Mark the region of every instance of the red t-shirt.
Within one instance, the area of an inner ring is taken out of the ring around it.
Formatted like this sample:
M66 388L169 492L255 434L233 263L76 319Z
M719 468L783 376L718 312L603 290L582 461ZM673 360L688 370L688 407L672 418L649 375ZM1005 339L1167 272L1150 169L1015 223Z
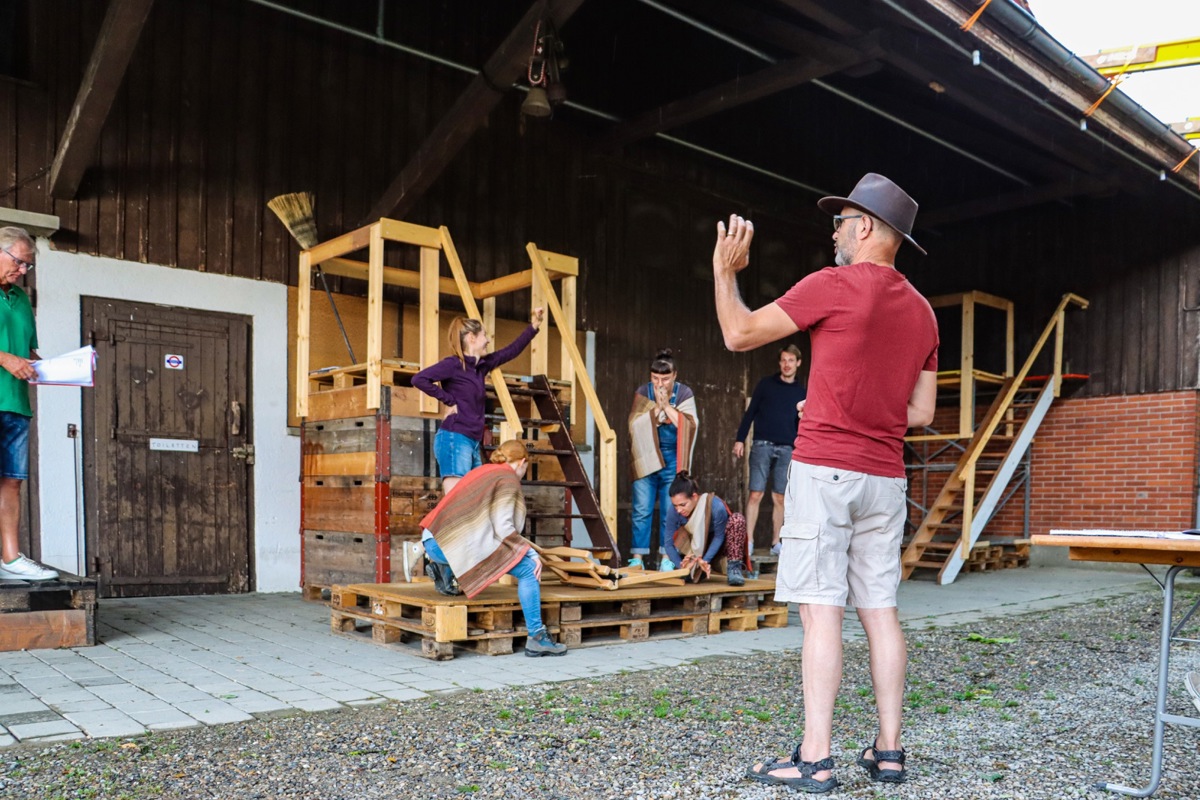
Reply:
M904 477L903 437L907 429L907 403L921 371L937 371L938 336L936 319L929 304L896 269L867 262L824 269L803 278L775 302L812 340L812 356L807 399L792 458L798 461L888 477Z

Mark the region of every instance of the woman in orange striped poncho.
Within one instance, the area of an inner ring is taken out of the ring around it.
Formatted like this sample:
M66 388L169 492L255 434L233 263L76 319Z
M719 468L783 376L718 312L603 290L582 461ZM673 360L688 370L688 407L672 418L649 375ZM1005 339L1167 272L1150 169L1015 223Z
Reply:
M525 502L520 480L529 468L526 447L518 440L503 442L493 453L489 464L473 469L452 487L439 504L421 522L425 550L433 572L452 570L463 592L472 599L505 574L512 574L518 581L518 596L528 632L525 650L527 656L564 655L567 646L553 642L541 619L540 600L541 561L522 533L525 521Z

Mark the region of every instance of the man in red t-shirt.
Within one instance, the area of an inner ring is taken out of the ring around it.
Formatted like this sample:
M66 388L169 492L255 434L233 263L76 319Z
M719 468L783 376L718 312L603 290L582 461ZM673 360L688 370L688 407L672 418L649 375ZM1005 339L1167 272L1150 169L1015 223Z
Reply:
M894 266L896 253L905 240L924 253L910 235L918 205L889 178L869 172L847 197L824 197L817 206L833 216L836 265L804 277L776 301L751 312L739 295L735 275L748 265L753 223L733 215L727 227L720 221L713 258L717 313L727 347L743 352L807 330L812 340L812 357L807 400L797 434L786 494L776 599L798 603L804 631L802 659L805 733L790 758L775 758L747 770L750 777L769 784L785 784L811 792L827 792L838 786L831 751L833 709L842 674L842 627L845 605L854 606L868 638L879 722L878 734L856 759L874 781L900 783L907 779L900 737L907 654L895 602L901 573L900 548L906 514L906 479L902 455L905 430L931 423L935 407L938 335L933 309Z

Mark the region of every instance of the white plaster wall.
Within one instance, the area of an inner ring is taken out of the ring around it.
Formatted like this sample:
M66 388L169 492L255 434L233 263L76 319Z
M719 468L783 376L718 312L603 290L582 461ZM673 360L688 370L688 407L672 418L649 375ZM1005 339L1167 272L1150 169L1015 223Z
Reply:
M256 589L265 592L299 590L299 437L288 435L286 406L287 288L279 284L55 251L46 240L39 241L37 324L40 354L48 357L75 349L87 343L81 340L81 296L92 296L246 315L251 318L253 442L255 446L253 529ZM82 427L82 392L90 389L38 387L36 416L40 461L30 467L38 471L42 561L74 573L78 566L75 490L75 447L67 432L70 422Z

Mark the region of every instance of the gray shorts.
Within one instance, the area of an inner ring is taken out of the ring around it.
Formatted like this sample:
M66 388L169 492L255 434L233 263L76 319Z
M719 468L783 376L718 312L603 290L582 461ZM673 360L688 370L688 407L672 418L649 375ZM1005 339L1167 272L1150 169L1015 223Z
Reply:
M764 492L768 484L768 477L771 478L772 491L776 494L784 494L787 488L789 467L791 462L793 448L791 444L782 445L763 440L753 440L749 455L749 492Z
M780 601L866 608L895 608L901 572L901 549L906 513L906 480L873 475L792 461L788 484L775 598Z

